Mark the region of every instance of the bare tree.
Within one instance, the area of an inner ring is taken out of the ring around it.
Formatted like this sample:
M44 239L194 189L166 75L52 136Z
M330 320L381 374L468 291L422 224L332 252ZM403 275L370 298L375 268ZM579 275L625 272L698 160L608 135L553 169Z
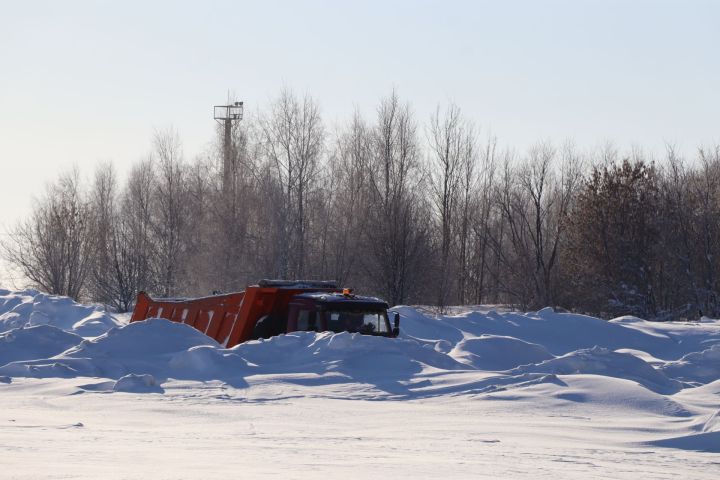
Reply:
M666 214L661 216L661 220L672 220L671 224L663 230L664 236L669 238L671 256L681 263L676 276L685 278L685 302L692 301L684 313L694 316L698 314L717 315L720 311L717 280L718 260L717 252L720 248L720 230L718 226L720 219L720 148L701 148L698 153L698 160L692 170L685 167L684 162L678 158L673 148L668 147L668 157L669 171L665 176L665 186L662 190L666 199L669 197ZM675 317L682 305L667 305L671 308L675 308Z
M107 162L100 164L96 169L89 200L90 214L90 236L93 246L93 254L90 279L88 287L89 294L94 300L118 307L117 300L118 296L113 273L113 244L118 215L115 201L117 194L117 183L115 170L111 163Z
M487 284L490 276L492 258L490 240L494 226L491 221L494 210L497 143L495 138L489 137L483 150L479 167L476 167L472 156L468 156L463 169L460 229L460 276L459 285L460 303L464 304L471 298L479 304L486 300L489 289ZM502 227L495 236L502 245ZM498 277L497 272L494 276L497 283ZM492 290L497 291L497 285Z
M155 183L152 159L146 159L132 168L123 191L119 197L116 205L112 210L111 223L103 237L102 257L107 264L103 268L98 270L97 275L94 279L96 289L101 297L96 298L112 305L120 311L127 311L132 307L138 291L143 290L153 291L156 285L153 267L156 251L152 236L152 193ZM101 169L99 177L107 179L107 175ZM106 183L102 181L95 189Z
M226 290L229 279L229 272L235 262L230 260L232 252L222 248L227 244L227 230L232 231L233 219L226 208L227 203L221 192L222 186L222 171L205 158L198 158L187 167L185 179L186 184L185 209L188 220L183 235L183 261L186 265L181 282L183 289L193 292L201 292L206 294L214 290ZM234 191L231 186L227 195L233 196Z
M71 172L61 175L57 182L48 186L44 195L35 205L30 218L17 226L11 234L10 241L3 244L3 252L7 261L19 269L33 285L51 294L66 295L78 300L82 295L91 266L92 254L92 246L90 236L90 213L88 203L81 189L78 169L73 169Z
M505 283L505 288L523 307L554 304L557 299L555 288L556 275L561 243L564 239L565 219L581 179L581 166L579 157L569 145L561 153L560 166L556 167L558 152L549 144L541 144L531 149L527 159L515 169L509 162L505 163L499 200L499 205L507 231L510 251L502 250L502 242L495 240L496 251L501 254L508 272L516 272L512 281Z
M460 109L455 105L449 105L441 118L439 106L431 118L428 136L431 156L430 181L432 203L439 222L439 266L437 292L437 304L442 310L447 303L453 288L449 281L457 277L458 262L464 263L467 234L467 219L474 167L476 151L476 142L474 129L470 122L462 117ZM465 244L459 247L461 252L458 259L457 242L458 233ZM457 217L464 218L458 230Z
M182 157L182 148L178 132L172 129L156 132L153 141L153 154L156 160L157 170L157 183L152 189L152 210L153 216L152 225L155 247L155 264L159 293L165 296L175 295L181 291L180 281L183 267L182 259L185 229L188 223L186 204L187 197L186 180L186 172Z
M284 90L276 101L272 104L270 115L261 121L264 144L264 150L274 174L274 179L282 192L282 203L277 206L280 213L280 238L277 253L280 261L278 271L279 275L301 277L305 274L307 221L306 209L308 198L317 174L319 160L324 149L324 130L318 106L314 99L307 95L300 101L290 90Z
M419 160L420 155L415 123L408 105L401 105L397 93L393 93L381 102L373 135L373 155L369 179L370 190L368 208L370 218L367 233L367 243L370 262L366 262L368 274L375 276L383 294L392 304L401 304L424 283L427 271L421 268L423 258L428 256L428 224L422 220L429 213L425 209L425 199L422 195L422 181Z
M359 270L362 265L362 259L359 253L363 251L363 243L368 227L369 215L366 207L369 203L369 179L373 146L370 128L356 111L352 121L337 137L334 151L329 163L329 176L328 189L332 194L327 218L329 233L328 247L326 251L332 262L328 270L333 278L342 283L351 282L364 282Z

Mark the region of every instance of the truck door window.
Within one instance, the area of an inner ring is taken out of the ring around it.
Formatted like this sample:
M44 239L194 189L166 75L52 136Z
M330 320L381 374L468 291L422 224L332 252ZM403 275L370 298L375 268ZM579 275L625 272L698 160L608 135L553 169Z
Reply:
M297 327L297 331L307 331L309 330L316 331L315 312L311 312L307 310L301 310L298 312Z

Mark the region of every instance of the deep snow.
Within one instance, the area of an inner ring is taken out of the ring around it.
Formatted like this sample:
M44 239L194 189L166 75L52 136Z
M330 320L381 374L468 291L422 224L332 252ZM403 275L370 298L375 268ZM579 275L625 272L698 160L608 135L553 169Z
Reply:
M413 307L401 306L401 338L391 339L350 334L297 332L226 349L190 327L158 318L126 325L127 317L115 317L97 308L28 290L19 292L0 290L0 393L4 408L0 414L0 457L11 478L145 477L147 467L167 478L203 478L232 466L237 473L268 474L292 478L314 478L326 472L348 477L389 476L528 477L667 478L682 474L686 478L714 477L720 465L720 321L706 319L700 323L656 323L626 316L608 322L587 316L544 310L526 313L454 309L455 314L437 318Z

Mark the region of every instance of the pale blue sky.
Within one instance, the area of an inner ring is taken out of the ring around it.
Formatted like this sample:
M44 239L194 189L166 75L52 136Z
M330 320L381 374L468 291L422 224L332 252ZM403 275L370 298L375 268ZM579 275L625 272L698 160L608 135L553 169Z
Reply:
M425 121L437 104L453 100L486 131L493 131L502 145L523 150L536 141L573 139L577 145L589 148L610 140L626 150L635 144L659 151L667 141L690 153L700 143L720 142L720 1L355 1L180 2L176 1L0 1L0 228L7 226L29 210L31 195L41 192L45 182L75 163L89 174L97 160L112 159L121 171L147 153L153 128L174 125L180 132L188 158L202 151L213 136L212 104L224 102L228 89L236 93L250 110L266 104L285 85L318 98L328 127L347 119L355 106L371 116L379 99L396 87L402 98L411 101L420 121Z

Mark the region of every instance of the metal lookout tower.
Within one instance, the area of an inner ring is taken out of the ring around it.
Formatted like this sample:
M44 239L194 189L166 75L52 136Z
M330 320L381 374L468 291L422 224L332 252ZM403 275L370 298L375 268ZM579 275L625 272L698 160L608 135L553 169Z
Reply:
M214 106L214 119L224 127L223 154L223 193L230 193L234 184L233 180L234 164L235 160L232 150L232 128L233 122L241 121L243 114L243 102L234 102L233 104L217 106Z

